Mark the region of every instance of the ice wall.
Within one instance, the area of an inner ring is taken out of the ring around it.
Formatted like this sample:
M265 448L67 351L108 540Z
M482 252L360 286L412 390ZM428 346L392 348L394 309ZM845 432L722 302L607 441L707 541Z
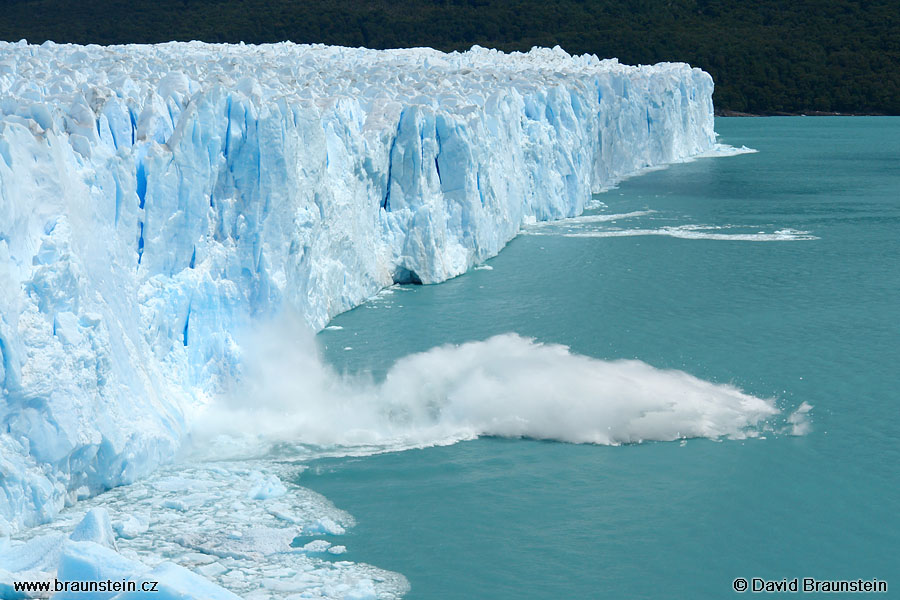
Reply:
M287 306L316 328L393 282L440 282L499 252L525 222L579 215L592 193L643 167L676 161L707 150L714 144L711 77L684 64L631 67L590 56L572 57L557 48L510 54L475 47L470 52L447 54L428 49L381 51L286 44L264 46L188 44L107 47L46 44L39 46L0 44L0 533L50 519L64 504L140 477L174 454L194 412L226 383L240 363L240 349L231 336L236 326Z

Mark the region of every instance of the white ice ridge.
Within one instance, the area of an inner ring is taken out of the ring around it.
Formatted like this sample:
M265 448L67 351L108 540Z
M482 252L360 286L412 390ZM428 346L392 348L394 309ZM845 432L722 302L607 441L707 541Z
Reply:
M230 334L236 325L287 307L317 329L393 281L435 283L459 274L499 252L524 223L579 215L592 193L643 167L681 160L714 148L712 81L707 73L684 64L631 67L592 56L571 57L559 48L509 54L477 47L468 52L447 54L428 49L382 51L286 44L264 46L188 44L107 47L46 44L34 46L0 42L0 533L51 519L64 505L147 474L175 453L194 414L239 368L240 349Z

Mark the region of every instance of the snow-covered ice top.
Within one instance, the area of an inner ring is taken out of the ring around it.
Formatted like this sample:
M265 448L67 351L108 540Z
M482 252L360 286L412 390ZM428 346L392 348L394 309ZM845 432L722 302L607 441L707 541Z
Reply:
M393 282L437 282L459 274L497 253L526 223L578 215L595 192L642 168L678 160L710 150L714 143L711 77L684 64L631 67L589 56L573 57L558 49L506 54L481 48L449 55L428 49L382 51L287 44L262 46L189 44L116 47L0 44L0 533L51 519L64 504L140 477L174 454L199 407L224 388L241 368L241 350L233 332L254 319L288 308L315 329Z

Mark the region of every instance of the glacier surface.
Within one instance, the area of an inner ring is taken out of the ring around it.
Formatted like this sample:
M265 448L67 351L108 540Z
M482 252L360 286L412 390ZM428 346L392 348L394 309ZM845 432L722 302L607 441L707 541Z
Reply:
M643 168L686 159L714 149L711 77L682 63L632 67L590 56L571 57L559 48L509 54L481 48L451 55L428 49L382 51L288 44L256 46L191 43L110 47L0 42L0 535L51 520L64 506L142 477L176 454L197 413L240 371L242 349L232 334L239 326L286 309L316 329L393 282L438 282L462 273L499 252L524 224L579 215L594 193ZM256 493L263 497L279 488L262 482ZM126 533L142 524L124 523Z

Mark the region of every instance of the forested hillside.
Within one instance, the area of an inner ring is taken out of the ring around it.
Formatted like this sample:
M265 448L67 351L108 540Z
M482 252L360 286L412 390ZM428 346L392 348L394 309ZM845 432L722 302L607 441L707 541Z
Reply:
M758 113L838 112L900 114L900 5L897 0L629 0L515 0L504 2L475 0L0 0L0 39L110 44L198 39L210 42L274 42L321 43L378 48L429 46L444 50L464 50L475 44L511 51L558 44L571 53L591 53L633 64L683 60L711 72L717 84L715 102L719 110Z

